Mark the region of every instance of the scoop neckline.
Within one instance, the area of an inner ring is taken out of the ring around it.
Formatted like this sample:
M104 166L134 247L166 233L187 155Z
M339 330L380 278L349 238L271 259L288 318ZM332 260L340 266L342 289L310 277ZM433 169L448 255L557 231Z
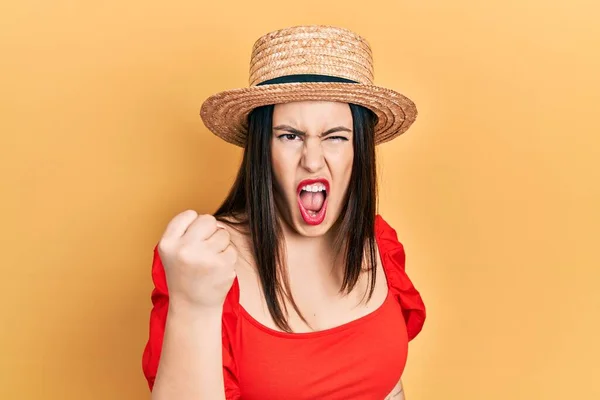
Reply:
M239 284L236 276L235 282L238 292L238 296L237 307L240 313L247 321L260 330L273 336L291 339L296 339L311 338L334 334L364 323L380 314L389 302L392 295L392 289L390 285L390 278L387 273L383 257L380 251L378 225L379 221L377 221L379 215L376 216L375 238L377 253L377 257L381 263L384 277L386 281L386 285L387 293L382 303L372 311L360 317L342 324L333 327L311 332L286 332L277 330L264 325L255 318L243 307L239 301Z
M273 329L263 324L256 319L238 302L238 308L240 313L247 321L260 330L272 336L290 339L301 339L312 338L329 335L344 331L367 322L382 312L389 302L392 296L392 292L388 284L386 295L382 303L375 309L367 314L355 319L333 327L311 332L286 332Z

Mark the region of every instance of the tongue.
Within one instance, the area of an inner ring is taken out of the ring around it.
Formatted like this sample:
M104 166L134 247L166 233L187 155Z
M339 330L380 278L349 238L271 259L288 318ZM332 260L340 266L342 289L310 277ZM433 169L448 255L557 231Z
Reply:
M300 195L300 200L303 206L306 210L313 211L318 211L322 208L324 200L324 196L323 192L312 192L302 191Z

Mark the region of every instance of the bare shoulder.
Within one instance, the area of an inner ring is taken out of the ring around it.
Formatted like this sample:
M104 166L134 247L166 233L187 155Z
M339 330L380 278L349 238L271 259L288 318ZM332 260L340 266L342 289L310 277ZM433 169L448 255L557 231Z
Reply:
M264 315L264 306L262 302L262 294L260 280L254 259L252 249L252 244L248 225L243 219L228 217L222 218L218 216L218 219L225 227L229 233L231 243L236 250L238 255L235 269L240 291L240 297L239 301L242 306L261 321L268 321L268 317Z

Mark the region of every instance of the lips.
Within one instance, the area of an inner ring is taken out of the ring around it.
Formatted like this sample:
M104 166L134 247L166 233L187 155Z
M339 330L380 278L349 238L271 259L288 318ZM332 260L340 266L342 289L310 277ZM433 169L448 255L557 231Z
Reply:
M318 179L306 179L300 182L297 188L297 196L299 208L304 221L310 225L318 225L322 223L325 218L327 207L327 201L329 190L329 182L325 179L320 178ZM325 193L313 193L309 192L303 193L302 188L308 185L313 185L315 184L322 184L325 188ZM315 205L321 204L320 209L314 211ZM323 196L325 198L321 201L319 196Z

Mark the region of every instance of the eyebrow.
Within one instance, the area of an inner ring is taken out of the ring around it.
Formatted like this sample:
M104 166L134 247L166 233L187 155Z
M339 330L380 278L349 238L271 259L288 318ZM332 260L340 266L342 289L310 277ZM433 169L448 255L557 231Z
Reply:
M275 127L273 127L273 130L281 130L289 132L303 137L307 133L287 125L279 125ZM321 137L329 135L333 133L342 131L351 133L353 131L343 126L338 126L333 128L332 128L320 134Z

